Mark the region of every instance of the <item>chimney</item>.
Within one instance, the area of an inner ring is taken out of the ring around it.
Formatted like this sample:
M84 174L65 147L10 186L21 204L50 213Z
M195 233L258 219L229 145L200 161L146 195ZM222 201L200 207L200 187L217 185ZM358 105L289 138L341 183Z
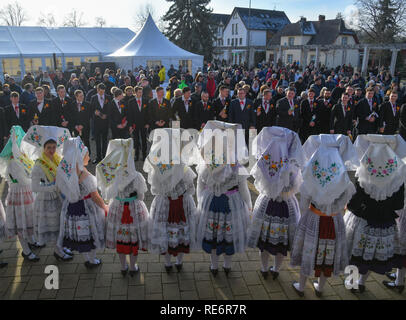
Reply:
M325 15L319 15L319 22L321 22L325 21Z

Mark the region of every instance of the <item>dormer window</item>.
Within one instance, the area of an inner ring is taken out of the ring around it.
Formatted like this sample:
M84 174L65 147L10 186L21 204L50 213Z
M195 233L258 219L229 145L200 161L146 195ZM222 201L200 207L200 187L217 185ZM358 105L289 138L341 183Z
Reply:
M289 37L288 40L289 46L293 46L294 44L294 37Z

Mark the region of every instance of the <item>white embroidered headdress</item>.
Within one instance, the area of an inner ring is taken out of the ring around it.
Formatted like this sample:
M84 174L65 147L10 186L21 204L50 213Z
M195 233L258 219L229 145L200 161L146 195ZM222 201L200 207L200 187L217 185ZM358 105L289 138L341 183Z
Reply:
M150 136L150 141L152 141L150 152L144 162L143 170L148 174L148 183L160 194L166 194L172 192L177 184L181 181L185 174L188 165L192 164L191 159L195 159L193 145L180 140L183 134L188 134L188 130L165 128L154 129Z
M406 156L406 143L401 136L397 135L393 136L370 134L366 135L358 135L355 145L360 161L360 165L355 172L360 185L370 197L376 200L384 200L391 196L395 192L405 183L406 177L406 166L403 160Z
M308 161L303 170L303 183L300 188L301 204L303 211L311 203L319 210L328 215L337 213L345 208L346 205L356 191L354 186L347 173L347 170L355 169L358 163L356 151L352 143L348 137L343 135L328 135L323 134L316 136L310 136L303 146Z
M78 165L79 170L82 171L84 167L83 162L85 156L88 152L88 148L84 145L79 136L74 138L69 138L64 142L63 153L63 157L57 168L56 180L56 184L60 191L66 198L70 203L75 203L81 199L80 194L79 182L79 178L77 174L76 167Z
M137 173L135 168L134 157L133 139L120 139L110 140L107 150L106 156L96 167L96 175L99 188L100 187L102 195L104 199L111 199L116 197L119 191L121 191L133 180Z
M242 165L248 160L248 151L246 146L244 133L240 124L235 124L218 121L208 121L202 131L199 135L197 145L200 155L197 170L200 173L204 171L208 173L206 184L210 185L215 184L219 184L225 181L233 172L233 170L240 170L240 174L248 174Z
M299 187L302 182L301 169L305 163L305 158L303 149L297 133L285 128L273 126L274 127L265 127L253 141L253 154L258 160L252 169L251 174L255 180L254 185L259 192L265 194L274 200L284 192L297 193Z
M35 160L40 157L43 151L44 144L51 139L57 143L57 153L61 155L64 145L64 141L71 137L70 133L68 129L52 126L42 126L36 125L29 128L29 129L25 135L21 144L21 150L29 157L33 160Z

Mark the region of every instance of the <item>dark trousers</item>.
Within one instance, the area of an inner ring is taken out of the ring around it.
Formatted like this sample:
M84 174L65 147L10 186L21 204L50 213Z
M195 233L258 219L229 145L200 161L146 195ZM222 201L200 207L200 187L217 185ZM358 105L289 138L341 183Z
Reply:
M108 128L98 129L99 128L95 129L95 138L96 146L97 160L101 161L105 156L107 149L108 141L107 136L108 138Z
M133 133L133 136L135 148L135 156L138 157L140 152L141 151L142 151L142 155L145 159L147 151L147 129L145 128L136 128Z

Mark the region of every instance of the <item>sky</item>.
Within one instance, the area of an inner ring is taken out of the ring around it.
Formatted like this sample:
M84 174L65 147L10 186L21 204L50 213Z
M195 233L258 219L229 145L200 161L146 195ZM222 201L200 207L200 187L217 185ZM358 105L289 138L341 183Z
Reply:
M94 26L96 17L101 16L106 20L107 26L122 27L127 27L135 31L135 18L137 11L141 9L144 5L150 3L156 12L156 16L160 17L168 10L170 3L164 0L121 0L117 2L109 0L71 0L67 1L53 0L17 0L26 10L29 20L23 25L36 25L39 17L41 13L47 14L52 12L61 26L64 16L73 8L83 12L87 26ZM276 10L285 11L291 22L296 22L303 16L310 20L317 20L319 14L324 14L327 19L334 19L338 12L349 12L354 3L354 0L341 0L337 1L325 0L251 0L252 8ZM211 0L210 7L214 8L213 12L231 14L234 7L249 7L249 0ZM2 0L3 4L12 3L16 0Z

